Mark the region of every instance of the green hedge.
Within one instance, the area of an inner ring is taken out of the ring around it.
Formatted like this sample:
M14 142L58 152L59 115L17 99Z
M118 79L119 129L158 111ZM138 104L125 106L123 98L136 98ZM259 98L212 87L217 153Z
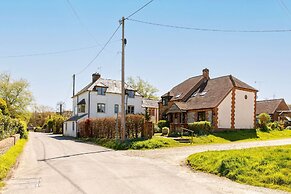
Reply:
M158 122L158 126L161 130L162 129L165 127L170 127L170 123L166 120L159 120Z
M198 135L202 135L209 134L211 132L212 128L211 123L207 121L199 121L201 122L188 123L188 128L193 131L194 131L194 133Z
M5 185L4 184L2 181L5 179L9 172L16 162L18 157L21 153L23 150L25 143L26 145L27 140L23 139L19 139L14 146L10 148L7 152L0 156L0 187Z
M20 134L21 138L27 138L27 127L26 123L17 119L14 119L8 116L0 114L0 140L4 139L13 135L17 133L18 131Z

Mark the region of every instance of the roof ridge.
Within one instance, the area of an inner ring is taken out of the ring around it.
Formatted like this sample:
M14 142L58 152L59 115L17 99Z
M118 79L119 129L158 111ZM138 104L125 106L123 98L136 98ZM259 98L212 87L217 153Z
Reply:
M261 100L257 100L257 102L270 101L284 100L284 98L279 98L275 99L269 99Z

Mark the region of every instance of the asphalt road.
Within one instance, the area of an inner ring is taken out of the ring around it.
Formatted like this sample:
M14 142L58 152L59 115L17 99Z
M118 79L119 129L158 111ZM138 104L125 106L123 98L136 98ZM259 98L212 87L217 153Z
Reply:
M212 148L205 146L197 146L191 148L165 149L146 152L120 151L114 151L98 146L79 142L59 136L37 133L30 133L30 139L20 159L18 168L14 171L13 175L2 192L5 194L40 193L40 194L67 193L122 194L182 194L233 193L237 194L242 193L248 194L267 193L281 193L283 192L262 188L239 184L224 178L199 172L193 172L180 161L193 149L197 149L196 152L203 151ZM275 145L287 144L291 144L291 139L279 143L275 141ZM247 147L248 143L244 143L241 147ZM210 145L220 147L225 145ZM250 144L250 148L256 146ZM265 145L272 145L272 143L268 143ZM232 145L229 149L234 149Z

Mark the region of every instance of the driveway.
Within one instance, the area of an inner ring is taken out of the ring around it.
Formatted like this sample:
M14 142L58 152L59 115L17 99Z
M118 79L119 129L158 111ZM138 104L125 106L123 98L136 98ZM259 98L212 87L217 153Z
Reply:
M244 143L188 147L145 151L114 151L98 146L74 141L70 139L59 136L37 133L30 133L30 139L21 157L19 165L13 174L13 176L7 183L7 187L2 191L6 194L14 193L18 194L25 193L65 193L124 194L149 194L153 193L164 194L176 193L174 194L217 193L283 193L283 192L262 188L239 184L231 181L227 179L199 172L193 172L181 163L189 154L210 149L232 149L258 146L271 145L291 144L291 139L274 141Z

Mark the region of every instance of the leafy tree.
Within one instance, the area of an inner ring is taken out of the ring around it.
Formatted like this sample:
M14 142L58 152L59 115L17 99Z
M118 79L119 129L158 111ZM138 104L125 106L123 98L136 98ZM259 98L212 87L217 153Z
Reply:
M47 131L51 131L52 129L53 133L58 134L62 133L63 125L63 124L66 119L64 116L57 114L53 114L55 115L52 115L48 117L47 118L44 125L47 129Z
M8 111L9 111L11 117L13 118L17 118L23 120L28 121L30 116L28 109L27 109L33 99L32 94L29 90L29 84L26 80L22 79L18 80L12 80L10 74L9 74L4 73L0 74L0 98L1 98L6 102Z
M38 105L34 104L32 108L32 111L28 126L41 127L45 124L47 118L50 116L54 115L54 109L48 106Z
M9 115L9 113L6 102L1 98L0 99L0 112L4 115Z
M158 89L153 86L148 82L143 80L139 77L134 78L132 77L128 77L127 82L133 89L138 90L136 91L144 97L150 99L158 99L158 98L155 93L159 91Z

